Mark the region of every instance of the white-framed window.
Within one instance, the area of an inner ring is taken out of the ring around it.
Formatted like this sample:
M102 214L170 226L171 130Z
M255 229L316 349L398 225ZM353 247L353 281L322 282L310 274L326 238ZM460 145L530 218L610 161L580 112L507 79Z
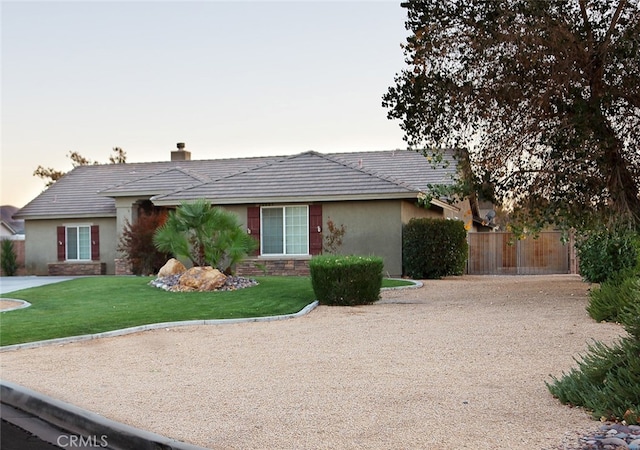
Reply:
M261 255L309 255L309 217L308 206L293 206L261 207Z
M66 240L66 260L77 261L91 260L91 225L79 225L77 226L66 226L65 232Z

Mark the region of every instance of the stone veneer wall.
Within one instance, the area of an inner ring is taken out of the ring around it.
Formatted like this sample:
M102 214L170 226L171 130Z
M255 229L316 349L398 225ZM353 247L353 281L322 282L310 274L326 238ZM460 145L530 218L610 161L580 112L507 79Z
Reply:
M48 264L48 274L52 276L67 276L90 275L102 275L106 274L106 263L94 262L83 262L81 263L52 263Z
M115 275L133 275L132 267L130 262L126 259L116 259L114 260L115 264Z
M272 276L307 276L310 274L309 267L309 259L271 259L249 258L236 266L236 275L246 277L267 275Z

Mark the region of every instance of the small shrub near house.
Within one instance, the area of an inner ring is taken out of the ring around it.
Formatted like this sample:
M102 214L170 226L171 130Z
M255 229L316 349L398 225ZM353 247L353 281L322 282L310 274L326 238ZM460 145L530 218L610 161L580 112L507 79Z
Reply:
M316 299L322 304L328 305L347 306L370 304L379 299L382 282L382 276L384 264L382 258L378 257L321 255L312 258L309 264L312 284Z
M2 270L2 274L6 276L13 276L16 274L18 267L17 260L17 256L14 247L13 241L4 238L1 242L1 246L0 250L1 252L0 261Z
M403 228L403 272L410 277L418 279L436 279L446 276L463 274L468 256L467 234L463 221L440 219L421 218L423 219L412 219Z
M132 272L136 275L146 275L157 272L164 264L169 257L168 253L159 251L155 246L153 240L154 234L158 228L164 224L167 218L166 212L161 211L140 214L136 222L132 224L127 220L121 237L119 242L118 249L131 265Z
M325 231L325 235L324 239L323 248L324 253L337 254L339 250L343 243L343 239L346 232L346 229L344 225L337 226L333 220L329 218L326 225Z

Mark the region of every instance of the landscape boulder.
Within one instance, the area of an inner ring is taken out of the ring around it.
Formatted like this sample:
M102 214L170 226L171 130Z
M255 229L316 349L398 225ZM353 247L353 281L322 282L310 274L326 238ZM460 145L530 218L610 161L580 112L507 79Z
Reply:
M189 269L180 276L177 288L180 291L212 291L221 287L225 284L226 276L218 270L213 268L210 266L204 266L202 267L194 267Z
M182 274L187 271L186 267L181 262L174 258L170 258L165 264L159 271L157 277L162 278Z

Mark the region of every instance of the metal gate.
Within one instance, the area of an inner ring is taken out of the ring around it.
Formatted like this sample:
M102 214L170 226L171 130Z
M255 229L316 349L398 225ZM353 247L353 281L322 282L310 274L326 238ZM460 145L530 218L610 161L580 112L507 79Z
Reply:
M575 259L572 242L562 243L562 232L541 232L536 238L528 237L518 241L513 233L501 232L489 232L485 233L468 233L469 253L467 268L467 274L518 275L558 274L575 273Z

